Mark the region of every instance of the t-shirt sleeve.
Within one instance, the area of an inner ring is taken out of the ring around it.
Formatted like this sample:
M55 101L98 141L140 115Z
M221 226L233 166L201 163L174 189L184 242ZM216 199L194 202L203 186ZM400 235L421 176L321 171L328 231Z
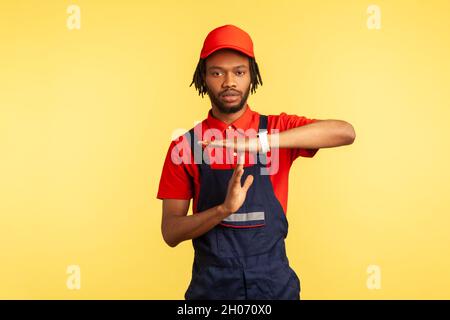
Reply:
M192 184L193 179L186 167L187 163L172 160L174 154L183 156L177 140L173 140L170 145L165 160L161 174L157 196L158 199L181 199L190 200L193 195Z
M279 130L282 131L287 130L306 125L317 121L318 119L309 118L302 116L293 115L289 115L285 113L281 113L279 117L281 129ZM312 158L316 154L319 149L317 148L312 149L302 148L293 148L289 150L291 161L293 161L300 156L305 157Z

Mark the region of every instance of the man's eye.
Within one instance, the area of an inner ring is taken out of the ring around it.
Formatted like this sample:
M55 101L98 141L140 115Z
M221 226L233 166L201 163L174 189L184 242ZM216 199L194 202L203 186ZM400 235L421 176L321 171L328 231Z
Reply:
M243 71L238 71L237 73L240 75L244 75L246 73Z

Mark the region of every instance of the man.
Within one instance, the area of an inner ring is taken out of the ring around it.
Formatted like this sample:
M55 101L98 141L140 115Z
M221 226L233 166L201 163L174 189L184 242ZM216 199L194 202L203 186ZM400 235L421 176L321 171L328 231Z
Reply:
M192 239L195 252L191 281L185 299L300 299L300 281L290 266L286 254L285 247L288 225L286 218L289 168L297 157L313 157L320 148L334 147L352 144L355 138L355 132L351 124L341 120L321 120L286 114L264 116L250 109L247 100L249 93L254 93L258 85L262 85L262 79L256 62L251 38L244 30L232 25L225 25L211 31L205 39L192 83L201 95L207 94L212 102L206 119L170 144L162 172L157 198L163 199L162 235L168 245L174 247L184 240ZM191 198L193 198L193 215L187 215Z

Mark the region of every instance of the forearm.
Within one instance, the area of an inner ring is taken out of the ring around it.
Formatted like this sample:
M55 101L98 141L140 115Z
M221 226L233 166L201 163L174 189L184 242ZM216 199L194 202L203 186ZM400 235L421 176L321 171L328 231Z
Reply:
M321 120L305 125L280 132L275 132L271 131L267 134L267 138L270 148L294 148L315 149L333 147L352 144L356 136L353 126L348 122L341 120ZM233 149L236 151L249 151L254 152L261 151L262 147L261 142L258 138L252 137L246 137L238 139L229 139L223 140L217 139L213 141L209 140L200 141L204 146L219 147L225 147Z
M287 130L282 132L268 135L269 144L271 148L300 148L311 149L333 147L351 144L355 138L355 132L351 124L341 120L324 120Z
M199 237L210 230L218 224L231 213L225 211L222 205L219 205L193 215L179 216L173 216L165 222L163 233L165 241L172 247L174 247L183 241Z

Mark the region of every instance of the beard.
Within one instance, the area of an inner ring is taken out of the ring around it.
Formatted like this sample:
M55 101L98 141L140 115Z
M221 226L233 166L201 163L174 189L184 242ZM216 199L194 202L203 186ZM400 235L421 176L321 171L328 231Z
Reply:
M230 91L238 92L240 93L241 99L237 104L229 106L220 100L220 97L224 92L221 93L217 96L213 94L207 86L207 90L208 96L209 96L212 103L218 108L220 112L226 114L230 114L235 113L241 110L245 105L247 101L250 91L250 84L243 96L241 92L240 92L236 90L232 90Z

